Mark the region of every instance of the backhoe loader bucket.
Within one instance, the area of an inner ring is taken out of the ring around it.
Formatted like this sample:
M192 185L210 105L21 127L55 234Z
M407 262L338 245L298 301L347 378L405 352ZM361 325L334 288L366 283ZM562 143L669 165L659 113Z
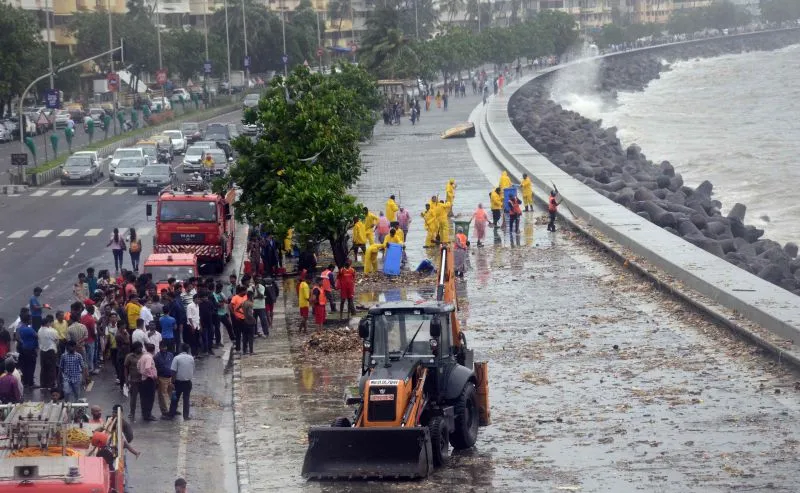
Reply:
M425 477L433 470L431 437L427 427L356 428L348 427L316 427L310 429L308 434L309 444L302 470L303 477L321 479L339 478L343 479L360 478L416 478Z

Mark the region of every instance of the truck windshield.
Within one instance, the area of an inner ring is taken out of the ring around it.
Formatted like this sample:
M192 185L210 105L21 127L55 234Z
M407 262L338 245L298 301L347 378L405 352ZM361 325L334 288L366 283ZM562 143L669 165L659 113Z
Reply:
M212 201L165 201L160 204L159 219L164 222L217 222L217 215L216 204Z
M373 329L374 337L372 358L377 359L384 359L386 352L387 345L390 358L398 358L405 352L407 357L432 357L430 345L430 321L434 315L423 313L420 309L411 311L395 312L386 311L382 314L373 318ZM447 317L439 316L443 326L442 330L444 334L448 323Z
M183 281L198 276L193 266L174 265L154 266L149 266L145 265L144 272L152 275L152 278L154 282L166 281L173 278L179 281Z

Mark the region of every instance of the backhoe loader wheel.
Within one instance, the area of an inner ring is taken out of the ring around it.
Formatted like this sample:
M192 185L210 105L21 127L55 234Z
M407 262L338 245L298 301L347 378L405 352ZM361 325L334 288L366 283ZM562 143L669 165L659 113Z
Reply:
M445 420L440 416L436 416L429 422L428 427L430 432L433 457L433 463L435 467L440 467L446 465L450 458L449 447L449 433Z
M334 427L351 427L351 421L346 417L337 417L332 421L331 426Z
M466 449L471 447L476 443L479 423L478 409L475 386L472 382L468 382L465 386L460 396L454 404L455 424L455 429L450 434L450 442L455 449Z

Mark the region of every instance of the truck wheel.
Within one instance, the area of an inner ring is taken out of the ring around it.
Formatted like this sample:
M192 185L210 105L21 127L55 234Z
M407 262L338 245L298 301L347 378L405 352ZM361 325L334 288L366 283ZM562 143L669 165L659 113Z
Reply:
M449 434L446 423L441 416L436 416L429 422L428 427L430 432L433 456L433 463L435 467L440 467L446 465L450 457L448 438Z
M455 449L466 449L471 447L476 443L479 423L478 410L475 385L469 381L464 387L461 394L454 405L455 423L455 429L450 435L450 442Z
M332 420L331 427L342 427L344 428L351 427L351 421L346 417L337 417L333 421Z

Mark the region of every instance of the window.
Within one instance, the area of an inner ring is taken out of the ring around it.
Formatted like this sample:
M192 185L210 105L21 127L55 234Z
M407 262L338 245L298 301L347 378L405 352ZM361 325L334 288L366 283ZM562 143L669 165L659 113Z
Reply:
M167 201L161 202L159 209L159 220L166 222L217 222L217 216L216 203L211 201L192 201Z

